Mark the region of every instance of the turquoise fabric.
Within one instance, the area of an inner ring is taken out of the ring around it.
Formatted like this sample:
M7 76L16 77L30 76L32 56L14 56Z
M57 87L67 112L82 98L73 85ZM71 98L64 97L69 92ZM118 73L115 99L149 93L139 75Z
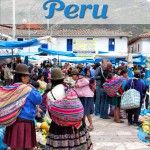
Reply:
M3 142L4 137L5 129L4 127L0 127L0 150L7 150L7 147Z

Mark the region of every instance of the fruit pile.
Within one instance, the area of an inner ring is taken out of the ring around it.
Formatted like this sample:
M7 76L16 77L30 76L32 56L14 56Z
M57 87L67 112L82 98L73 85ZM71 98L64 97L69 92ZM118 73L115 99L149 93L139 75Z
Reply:
M39 144L44 146L45 144L46 146L46 139L48 135L49 130L51 121L48 117L46 117L44 118L42 123L38 122L35 122L36 126L36 131L37 141Z
M150 120L148 121L146 121L142 123L142 127L143 131L147 134L150 134Z
M150 138L148 138L150 135L150 110L145 110L147 109L141 111L141 116L140 114L139 120L141 123L141 125L138 129L138 136L141 141L145 142L150 143Z

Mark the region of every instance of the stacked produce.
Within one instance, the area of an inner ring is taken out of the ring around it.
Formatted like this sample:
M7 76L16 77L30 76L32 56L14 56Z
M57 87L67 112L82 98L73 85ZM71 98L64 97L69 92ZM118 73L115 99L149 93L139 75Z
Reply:
M38 145L45 146L46 144L46 138L47 138L50 126L51 120L46 116L45 118L44 116L43 122L36 122L35 120L36 128L37 142L40 144Z
M139 139L143 141L144 142L148 142L149 144L150 140L150 110L144 110L141 112L141 116L139 118L140 123L141 121L141 125L138 129L138 135Z

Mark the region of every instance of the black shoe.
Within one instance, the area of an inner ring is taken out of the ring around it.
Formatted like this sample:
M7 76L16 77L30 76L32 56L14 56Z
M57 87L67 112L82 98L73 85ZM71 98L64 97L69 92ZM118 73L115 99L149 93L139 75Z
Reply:
M133 124L128 122L129 127L130 126L133 125Z
M104 119L112 119L109 117L101 117Z

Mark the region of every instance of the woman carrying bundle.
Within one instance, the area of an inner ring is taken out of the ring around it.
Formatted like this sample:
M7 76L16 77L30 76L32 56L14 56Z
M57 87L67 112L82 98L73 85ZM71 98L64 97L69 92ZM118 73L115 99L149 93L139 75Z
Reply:
M4 141L12 150L15 150L32 149L36 147L36 135L34 121L36 114L36 105L40 104L42 99L40 93L34 88L30 85L28 85L29 80L29 76L28 67L24 64L20 64L16 66L15 76L14 78L15 84L9 87L1 87L0 90L0 100L1 98L0 107L0 125L7 125L5 134ZM5 101L5 103L2 102Z
M72 89L65 90L67 88L63 85L64 81L64 77L62 72L60 68L56 68L52 70L51 78L52 82L52 88L50 92L48 92L47 96L49 105L49 109L48 110L51 117L52 121L50 128L48 137L47 139L46 150L51 150L55 149L60 150L90 150L92 147L91 139L84 122L82 122L83 116L83 107L80 101L77 96L76 92Z

